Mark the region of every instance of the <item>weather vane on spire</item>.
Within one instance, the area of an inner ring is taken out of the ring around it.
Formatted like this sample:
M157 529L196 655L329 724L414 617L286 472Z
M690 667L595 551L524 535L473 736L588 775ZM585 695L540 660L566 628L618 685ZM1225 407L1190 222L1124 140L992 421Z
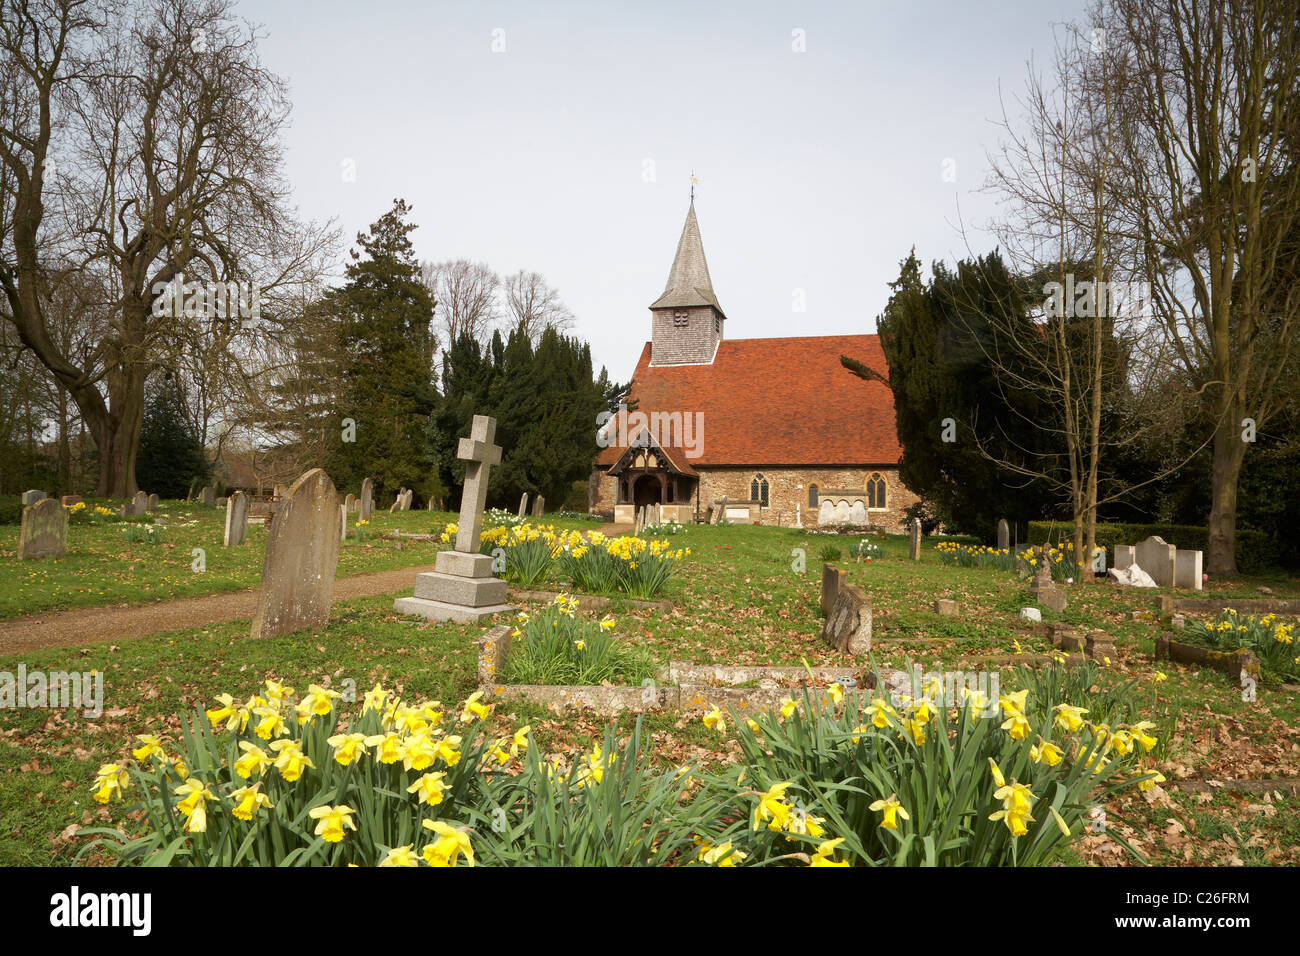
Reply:
M694 186L698 183L698 179L695 176L693 170L690 175L690 181L691 185L690 194L690 198L693 205L694 193Z

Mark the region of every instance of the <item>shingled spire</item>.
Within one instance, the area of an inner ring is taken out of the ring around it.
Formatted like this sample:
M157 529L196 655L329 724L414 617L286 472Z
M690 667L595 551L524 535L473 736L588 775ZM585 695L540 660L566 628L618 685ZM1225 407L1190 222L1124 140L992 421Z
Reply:
M726 318L720 307L713 289L692 199L665 290L650 306L653 318L651 365L710 364L723 337L723 324Z

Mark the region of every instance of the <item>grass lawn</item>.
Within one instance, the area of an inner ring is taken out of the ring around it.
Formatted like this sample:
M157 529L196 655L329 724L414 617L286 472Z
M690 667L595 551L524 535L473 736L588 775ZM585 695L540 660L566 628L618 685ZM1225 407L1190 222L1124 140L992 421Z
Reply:
M457 702L475 689L474 628L394 616L391 600L407 591L336 604L328 630L253 641L246 621L22 656L28 670L99 670L105 674L105 712L96 720L71 710L0 710L0 865L69 863L81 845L77 828L123 823L123 803L102 807L89 799L95 768L124 756L139 732L175 738L179 713L206 704L223 691L243 700L270 677L302 690L312 681L341 689L352 680L359 695L378 681L411 696ZM671 613L614 605L618 634L659 658L723 664L846 664L820 637L820 551L829 541L846 550L851 539L766 527L695 526L673 536L674 546L693 549L664 596L677 605ZM1098 669L1097 691L1135 679L1140 709L1160 726L1159 768L1169 780L1300 777L1300 710L1293 690L1262 683L1254 703L1242 702L1240 689L1220 674L1161 664L1169 680L1157 685L1151 654L1158 624L1126 620L1127 610L1150 608L1155 591L1132 591L1101 584L1073 589L1064 615L1042 614L1112 635L1120 658ZM868 563L842 562L850 581L866 587L874 607L874 658L880 666L998 670L1004 692L1018 686L1017 652L1049 652L1042 629L1016 617L1026 600L1022 583L1009 572L941 566L928 540L919 563L908 562L905 537L886 539L883 557ZM243 549L221 549L218 513L173 503L163 545L123 545L119 529L75 529L69 559L31 569L4 568L3 607L12 615L38 590L46 608L108 601L85 587L96 578L121 601L199 593L257 584L264 531ZM1155 864L1300 864L1300 815L1295 798L1215 790L1194 794L1167 787L1106 807L1109 817ZM733 760L739 747L704 728L696 714L647 716L643 723L657 759L666 765ZM607 720L574 711L554 712L523 704L500 706L494 718L502 732L527 721L548 753L576 753L601 734ZM339 574L429 563L436 544L401 551L374 543L345 545ZM1065 862L1112 865L1134 863L1106 835L1087 835L1074 843ZM445 514L377 515L376 528L426 531ZM961 601L961 616L939 618L929 608L941 596ZM189 573L189 547L208 548L207 576ZM1300 597L1300 581L1268 580L1278 597ZM0 656L0 670L14 672L21 659ZM15 585L10 570L38 576ZM1253 593L1250 581L1235 582L1237 593ZM18 564L9 552L0 563Z

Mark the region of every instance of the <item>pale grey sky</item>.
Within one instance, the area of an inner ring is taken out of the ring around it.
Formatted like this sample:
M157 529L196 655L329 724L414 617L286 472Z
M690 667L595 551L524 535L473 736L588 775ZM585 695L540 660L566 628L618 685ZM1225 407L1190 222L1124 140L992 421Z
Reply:
M286 141L290 180L302 215L320 220L336 215L349 241L401 196L414 206L416 252L423 259L472 258L504 274L524 267L543 273L577 315L576 333L591 342L595 362L626 381L650 331L649 305L663 290L688 204L689 173L697 175L696 208L716 294L728 317L728 338L871 332L902 259L914 243L923 261L965 255L959 214L978 253L995 244L980 228L995 209L979 188L998 138L999 82L1009 109L1022 88L1031 54L1042 68L1050 61L1054 24L1083 17L1084 0L789 2L419 2L412 0L242 0L237 11L269 33L261 47L266 65L289 81L294 110ZM942 179L946 159L953 159L956 182ZM806 312L794 311L795 290L804 290ZM344 182L344 161L355 163L355 181Z

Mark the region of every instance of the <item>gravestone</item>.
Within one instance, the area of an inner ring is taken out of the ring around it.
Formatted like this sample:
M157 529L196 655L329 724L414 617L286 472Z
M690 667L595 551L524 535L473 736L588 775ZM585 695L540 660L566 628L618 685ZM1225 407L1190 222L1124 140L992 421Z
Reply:
M350 492L344 499L344 507L350 512L356 510L356 496Z
M997 548L1001 551L1009 551L1010 547L1010 531L1008 523L1005 519L1000 519L997 526Z
M817 522L819 526L829 526L834 523L835 513L835 508L833 503L829 500L823 499L820 504L818 514Z
M501 448L494 443L496 420L490 417L477 415L473 418L470 437L459 440L458 457L467 462L454 550L438 552L434 571L417 574L414 597L396 599L394 607L398 613L420 615L428 619L474 623L498 613L515 611L507 603L507 583L492 576L493 557L479 551L490 468L501 461Z
M1135 563L1134 546L1120 545L1116 544L1114 549L1115 553L1114 569L1121 570L1126 569Z
M1051 575L1050 557L1048 547L1044 545L1039 548L1037 554L1038 560L1029 592L1035 601L1053 609L1059 613L1064 611L1068 602L1064 590L1056 586Z
M934 604L934 612L940 616L958 616L960 613L960 604L956 600L948 599L937 599Z
M835 603L823 627L823 636L832 646L841 651L856 655L869 653L871 648L872 608L865 592L859 585L845 584L838 592Z
M142 491L138 491L134 496L131 502L131 514L134 516L143 516L146 512L148 499L148 495Z
M360 520L370 521L373 508L373 479L367 478L363 480L361 487L360 508Z
M215 492L213 486L206 486L201 490L200 502L203 506L210 507L214 505L215 499Z
M412 489L406 489L403 501L403 509L401 510L407 511L411 510L413 502L414 493Z
M22 498L22 505L25 507L36 503L46 497L46 493L40 490L32 489L23 493Z
M829 618L839 593L846 582L846 572L829 563L824 563L823 568L821 596L821 608L823 615Z
M1092 569L1095 574L1105 574L1107 569L1106 562L1106 550L1102 547L1094 547Z
M851 510L847 500L841 500L835 505L834 519L834 523L838 525L848 524L851 516Z
M133 513L131 504L123 504L119 510L119 516L122 518L127 518L132 516Z
M433 498L430 498L427 503L426 510L431 511L435 511L435 502Z
M24 508L22 512L18 550L18 559L62 558L66 551L68 513L61 503L49 498L44 498Z
M545 498L539 494L534 502L533 515L536 517L544 517L545 513Z
M61 498L61 503L64 507L71 508L74 504L82 503L83 499L81 495L66 495Z
M1135 546L1134 561L1161 587L1171 587L1175 586L1176 547L1165 542L1158 536L1153 535Z
M344 504L340 506L340 524L341 528L340 537L340 543L347 539L349 514L347 505Z
M146 513L155 513L158 507L159 499L158 494L150 494L146 501Z
M525 517L529 494L526 492L521 495L519 507L518 509L517 518L521 519Z
M337 534L339 503L337 492L329 476L320 468L305 473L289 489L269 530L257 608L251 628L252 637L268 637L300 630L319 630L328 624L338 559L339 541Z
M865 526L868 522L868 516L865 504L861 500L856 500L851 504L849 519L849 523L858 526Z
M910 532L910 541L909 556L911 560L915 561L919 560L920 556L921 522L918 518L914 518L911 523Z
M1201 590L1203 586L1203 553L1198 550L1188 550L1178 549L1176 554L1174 586L1178 587Z
M225 529L223 543L226 547L236 546L245 544L249 513L249 498L241 491L237 491L227 498Z

